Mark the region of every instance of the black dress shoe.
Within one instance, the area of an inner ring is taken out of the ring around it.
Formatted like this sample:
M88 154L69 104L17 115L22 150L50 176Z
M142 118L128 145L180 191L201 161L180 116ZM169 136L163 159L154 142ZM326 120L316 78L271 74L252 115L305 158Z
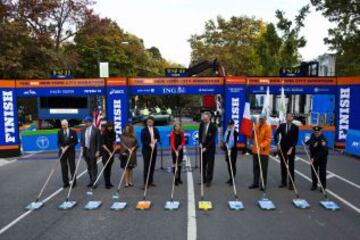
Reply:
M183 181L180 179L178 179L178 183L181 184L183 184Z
M205 186L207 187L211 187L211 182L207 182Z
M149 186L154 187L156 187L156 184L152 183L150 183Z
M277 187L281 188L285 188L286 186L286 184L282 183Z
M106 189L110 189L114 186L110 184L111 185L106 185L105 187Z
M115 186L111 183L107 185L111 187L111 188Z
M94 184L90 183L86 186L88 187L92 187L92 185Z
M313 186L309 189L312 191L315 191L317 188L317 186Z
M259 186L254 184L251 185L247 188L251 189L255 189L260 187Z
M63 185L63 188L68 188L70 186L69 183L67 183Z

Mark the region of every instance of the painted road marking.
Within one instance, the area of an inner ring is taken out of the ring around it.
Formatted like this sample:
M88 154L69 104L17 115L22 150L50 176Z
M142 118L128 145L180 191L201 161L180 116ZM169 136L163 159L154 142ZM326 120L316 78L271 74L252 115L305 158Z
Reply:
M346 200L345 199L334 192L327 188L326 191L328 193L339 200L340 201L346 205L351 208L358 213L360 213L360 208L359 208ZM310 182L312 182L312 179L301 172L297 170L295 170L296 173L302 177ZM272 156L270 156L270 158L279 163L280 163L280 161Z
M184 157L186 162L187 176L187 190L188 200L187 205L188 209L187 224L187 240L196 240L197 238L197 231L196 218L195 203L194 184L193 179L193 175L191 169L191 163L190 158L187 157L186 153L186 149L184 149Z
M14 162L17 160L13 159L15 160L6 160L0 159L0 167L1 167Z
M8 224L2 228L0 230L0 235L2 234L19 222L35 210L29 210L27 211L18 217ZM59 189L43 200L43 202L44 204L50 200L64 190L64 188L59 188ZM84 175L87 171L88 170L85 170L77 176L77 180L78 179ZM98 161L97 164L98 164L102 161Z
M360 185L357 184L339 175L338 175L331 171L327 170L327 174L331 177L335 177L347 183L360 190ZM310 163L306 160L302 158L297 156L296 159L297 159L309 165Z
M18 160L19 159L25 159L35 155L38 153L43 152L41 151L37 152L35 152L24 156L19 158L15 158L3 159L5 158L0 159L0 167L1 167L14 162Z

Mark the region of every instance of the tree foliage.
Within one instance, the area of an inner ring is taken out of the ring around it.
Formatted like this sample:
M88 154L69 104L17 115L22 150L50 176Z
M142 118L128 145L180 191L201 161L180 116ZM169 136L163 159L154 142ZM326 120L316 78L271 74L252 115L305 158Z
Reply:
M360 1L352 0L344 0L340 1L330 0L311 0L311 2L319 12L320 10L324 16L328 18L330 22L336 23L336 27L329 29L328 32L329 36L324 39L324 42L329 45L330 49L335 50L337 54L336 67L336 71L337 75L360 75Z
M160 51L155 47L146 49L142 40L136 36L121 29L117 23L107 18L101 18L92 11L91 6L95 3L91 0L2 0L0 4L0 52L0 78L48 78L52 69L71 69L75 77L95 77L99 76L98 63L102 61L109 62L110 76L162 76L166 67L174 65L162 58Z
M309 12L309 4L300 9L298 14L299 15L295 16L294 22L286 18L284 12L279 10L276 11L276 16L278 20L277 24L277 28L282 32L281 38L283 42L280 51L280 65L283 67L290 67L295 65L299 63L301 57L298 51L299 48L303 48L306 44L306 40L304 36L300 36L300 31L303 26L304 28L304 20L306 16Z
M277 10L276 15L278 21L276 25L277 29L273 23L266 24L262 20L251 17L244 16L236 17L234 16L227 20L220 16L215 20L210 20L205 23L205 28L203 34L196 34L192 35L189 41L192 49L191 58L192 63L207 60L217 59L226 69L227 73L231 75L278 75L280 67L294 66L300 62L300 56L298 49L306 45L306 41L304 37L300 35L300 31L303 26L303 22L309 10L309 6L304 6L299 12L298 16L295 17L294 23L286 18L284 12Z
M261 73L261 69L260 60L256 52L256 43L259 38L262 21L244 16L238 17L231 17L228 21L219 15L216 20L210 20L205 23L205 31L201 34L196 34L192 35L189 41L192 49L191 58L192 63L199 62L205 60L217 59L226 69L228 74L233 75L256 75Z

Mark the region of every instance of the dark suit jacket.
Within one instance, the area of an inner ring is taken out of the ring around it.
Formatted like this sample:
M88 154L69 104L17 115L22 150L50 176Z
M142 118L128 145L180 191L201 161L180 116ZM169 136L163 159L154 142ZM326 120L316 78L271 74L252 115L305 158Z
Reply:
M239 133L235 130L234 131L233 138L234 146L229 150L237 150L237 145ZM228 136L223 136L225 137L224 141L224 145L226 143L225 140L226 142L226 137ZM225 132L226 134L226 129Z
M89 148L91 156L95 156L96 151L100 151L101 143L100 131L94 126L92 126L91 136L90 141L90 148ZM85 133L86 127L83 127L81 130L81 139L80 144L81 142L81 147L85 148Z
M296 146L298 141L299 131L299 127L294 124L291 124L291 126L287 134L286 131L286 123L281 123L283 124L280 124L276 131L274 135L275 144L278 144L279 140L279 136L281 133L281 137L280 144L282 148L289 149Z
M144 150L151 150L150 143L151 145L151 135L149 130L148 127L144 127L141 132L141 136L142 148ZM158 144L160 141L160 135L159 130L155 127L153 127L154 133L154 138L157 139Z
M74 130L70 129L69 130L69 135L67 139L65 139L64 132L61 128L58 132L57 137L57 141L59 148L69 146L68 151L73 150L75 150L75 147L78 143L78 139L77 134Z
M205 125L202 121L199 128L199 143L201 143L203 147L203 148L216 150L215 149L216 147L216 140L217 128L215 124L211 122L210 123L205 140L205 142L202 142L203 128L204 130Z

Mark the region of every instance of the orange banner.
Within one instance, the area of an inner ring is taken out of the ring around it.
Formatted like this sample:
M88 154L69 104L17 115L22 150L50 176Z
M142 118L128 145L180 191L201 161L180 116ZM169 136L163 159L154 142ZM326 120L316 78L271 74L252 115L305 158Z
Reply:
M352 77L338 77L337 80L338 85L359 85L360 83L360 76L354 76Z
M121 77L117 77L115 78L107 78L106 81L106 85L109 86L126 86L127 84L127 78Z
M337 81L336 82L336 77L247 77L247 84L250 85L336 85Z
M15 81L13 80L0 80L0 88L15 88Z
M230 85L235 84L246 84L246 77L244 76L229 76L231 77L226 77L225 82L225 83Z
M86 87L90 86L99 87L105 86L105 80L101 78L96 78L92 79L91 78L87 79L58 79L36 80L16 80L16 87L19 88L37 88L56 87Z
M158 78L129 78L128 83L131 86L144 86L149 85L153 86L176 85L223 85L224 83L224 78L220 77L202 77L192 78L194 77L188 78L164 78L160 77Z

